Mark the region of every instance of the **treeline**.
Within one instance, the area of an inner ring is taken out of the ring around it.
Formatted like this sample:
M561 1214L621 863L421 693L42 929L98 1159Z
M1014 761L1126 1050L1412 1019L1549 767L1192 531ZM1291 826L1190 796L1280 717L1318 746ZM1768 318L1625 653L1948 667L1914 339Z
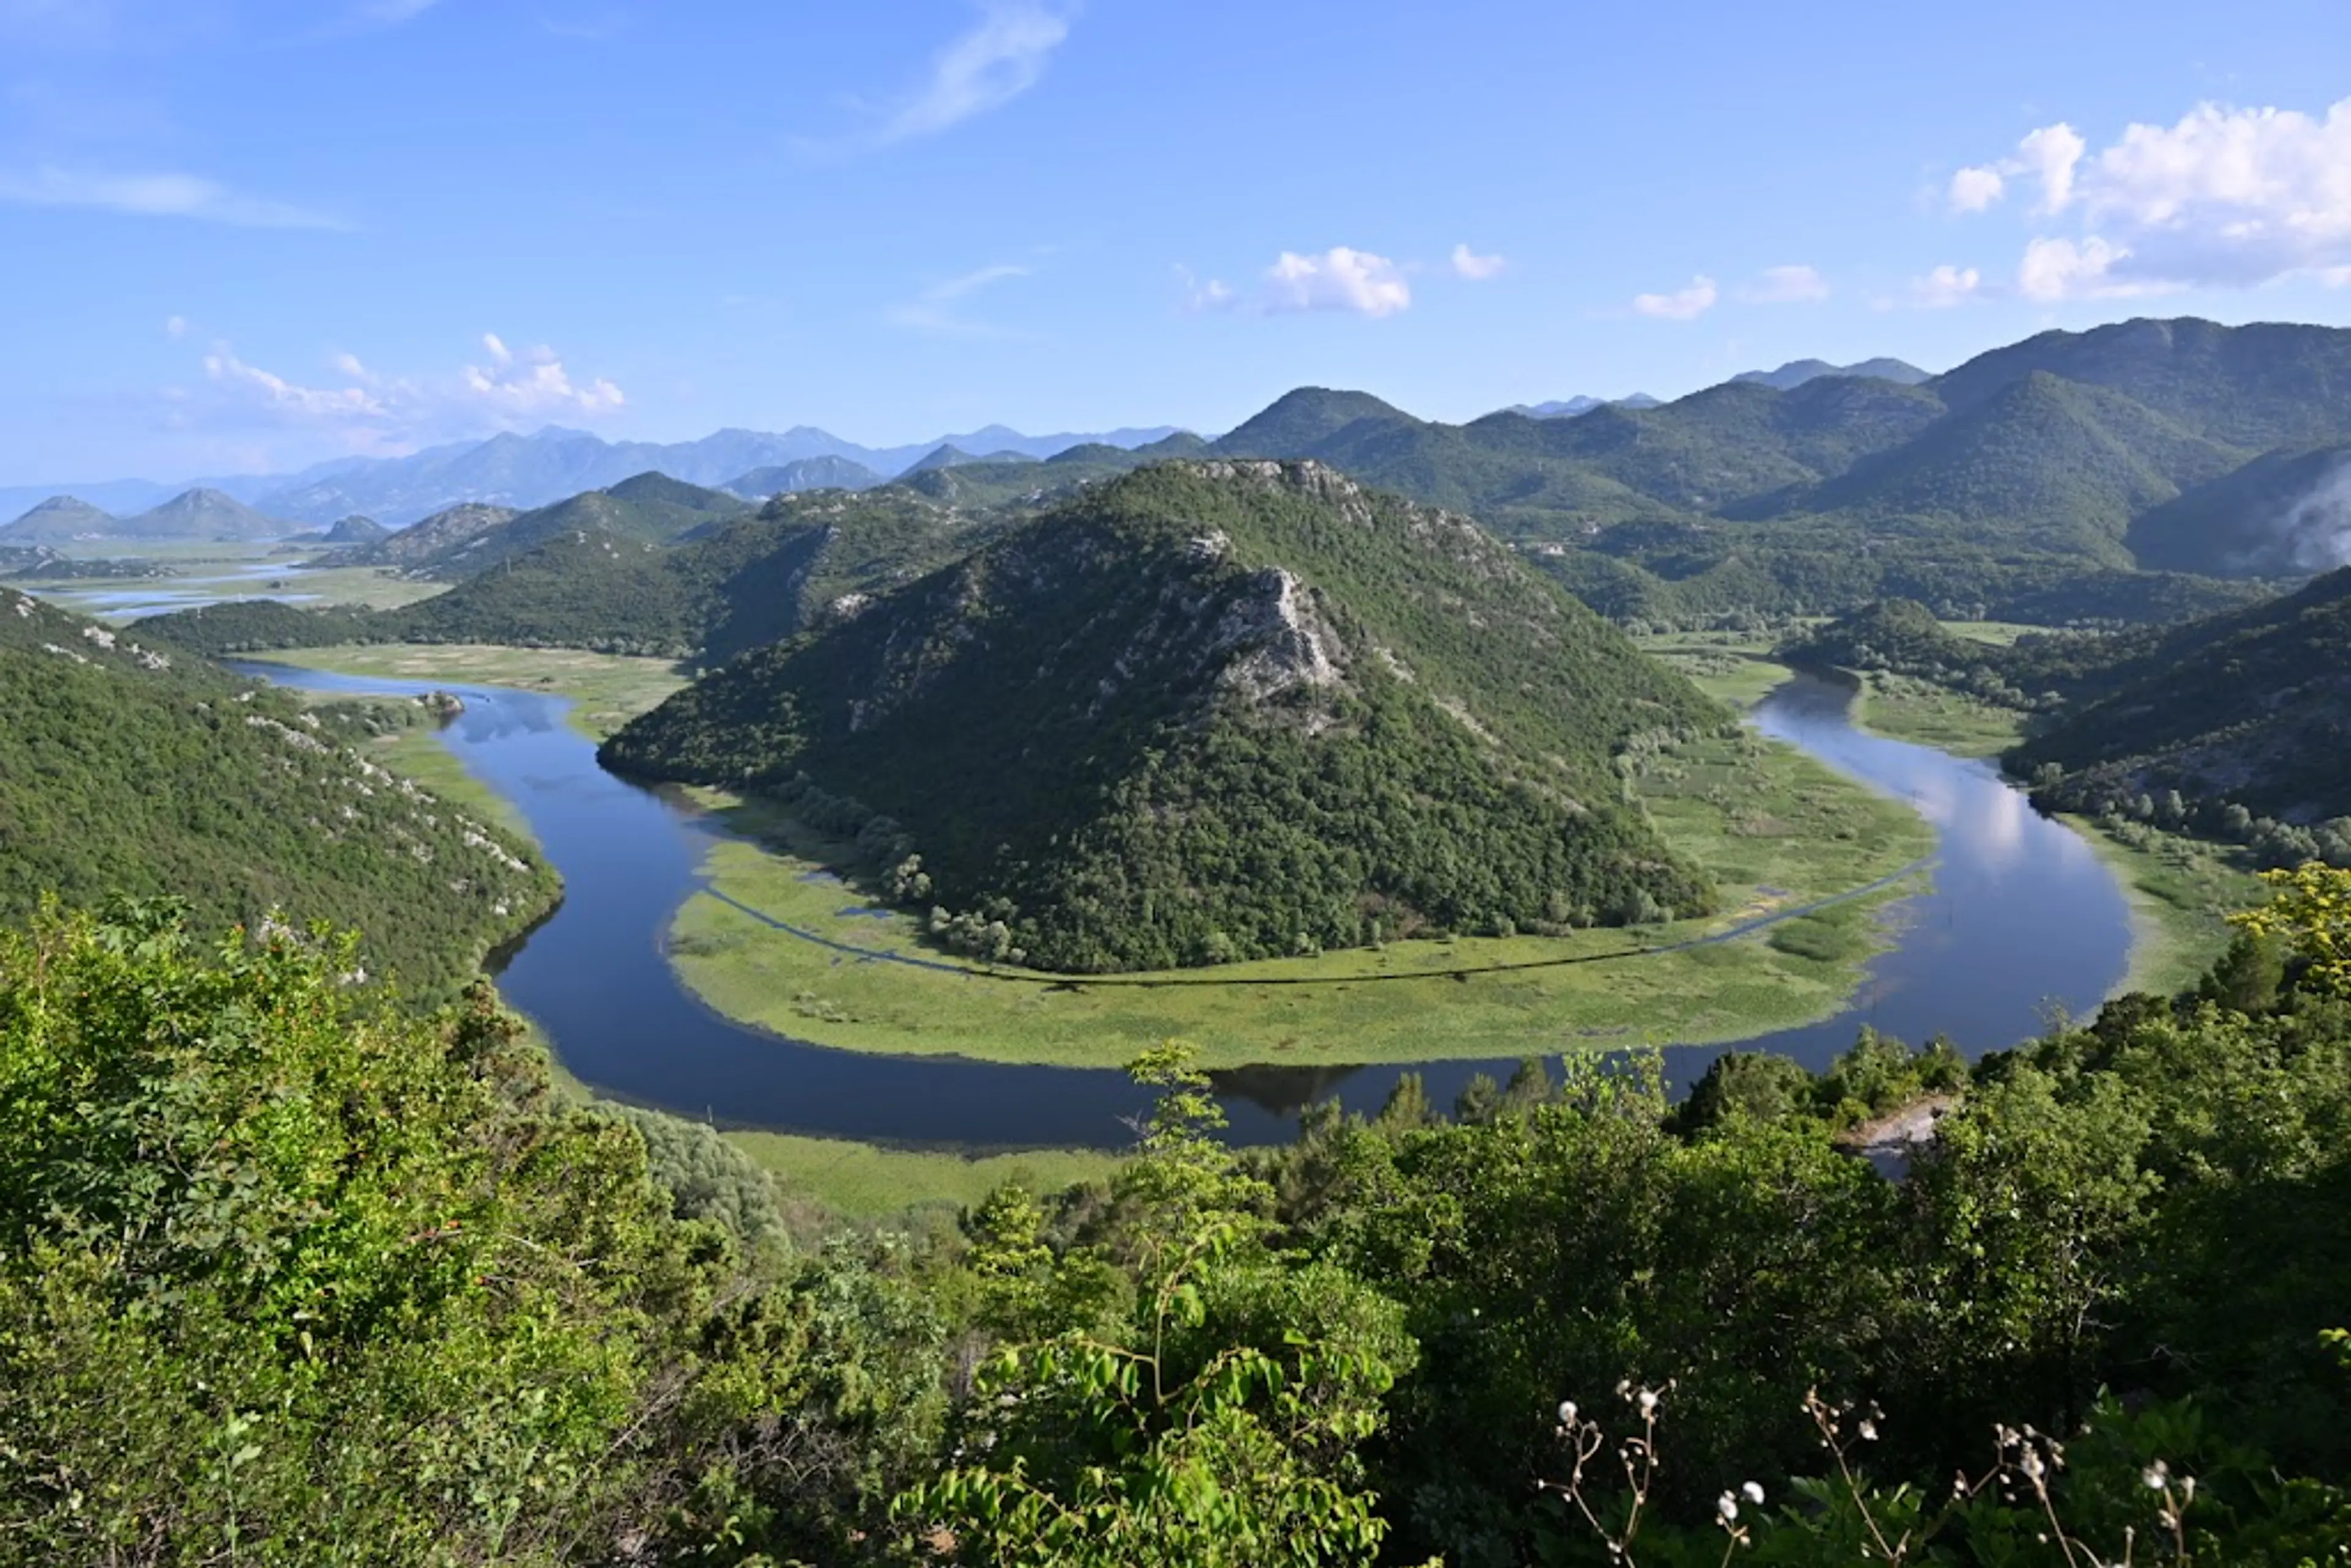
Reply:
M282 936L216 946L149 910L48 917L0 941L0 1527L22 1560L55 1563L789 1563L1147 1564L1919 1561L2020 1565L2174 1560L2288 1568L2351 1547L2351 1374L2330 1342L2351 1294L2351 998L2341 873L2299 875L2195 995L2133 998L1975 1067L1869 1036L1828 1075L1731 1053L1677 1107L1645 1063L1531 1067L1438 1115L1410 1080L1376 1117L1315 1112L1293 1145L1234 1154L1216 1143L1214 1105L1175 1047L1138 1064L1161 1100L1113 1180L1053 1196L1005 1187L953 1225L857 1232L796 1210L713 1133L650 1114L577 1108L485 996L421 1020L343 981L347 954ZM1949 1108L1896 1181L1842 1149L1856 1122L1935 1094Z

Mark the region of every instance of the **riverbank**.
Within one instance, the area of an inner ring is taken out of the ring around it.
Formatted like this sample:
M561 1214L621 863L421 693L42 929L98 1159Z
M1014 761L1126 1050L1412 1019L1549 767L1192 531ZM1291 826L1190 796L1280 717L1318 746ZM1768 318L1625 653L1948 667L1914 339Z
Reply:
M2266 894L2241 852L2231 846L2144 829L2144 842L2126 841L2085 815L2061 815L2115 873L2129 903L2132 934L2130 966L2112 994L2137 992L2168 996L2193 986L2225 951L2235 936L2227 915L2264 902ZM1974 701L1915 679L1876 672L1863 676L1854 712L1855 722L1877 734L1991 760L2023 738L2030 715Z

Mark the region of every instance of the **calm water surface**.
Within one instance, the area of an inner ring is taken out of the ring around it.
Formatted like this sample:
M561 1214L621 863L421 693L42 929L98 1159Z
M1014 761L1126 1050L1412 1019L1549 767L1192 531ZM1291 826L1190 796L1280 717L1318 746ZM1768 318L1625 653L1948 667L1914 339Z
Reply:
M716 831L680 805L601 770L590 742L567 726L561 699L511 689L371 679L251 664L246 672L316 689L376 694L455 689L467 706L443 737L469 771L517 805L567 886L561 907L505 958L499 982L508 999L543 1025L567 1069L608 1093L725 1124L878 1141L973 1147L1123 1146L1145 1100L1118 1071L864 1055L795 1042L722 1019L680 986L661 946L674 911L701 884L696 867ZM1940 857L1932 891L1899 905L1900 943L1876 961L1855 1005L1833 1019L1726 1047L1668 1048L1668 1076L1687 1085L1725 1050L1771 1050L1822 1068L1866 1024L1916 1043L1941 1031L1971 1057L2030 1038L2054 1009L2090 1012L2126 970L2128 948L2127 906L2115 880L2075 832L2041 817L1986 764L1861 733L1848 722L1849 693L1801 676L1771 694L1752 716L1763 733L1799 746L1839 770L1912 802L1937 828ZM1375 1110L1405 1071L1419 1072L1434 1103L1447 1105L1479 1071L1507 1081L1515 1061L1243 1071L1215 1075L1238 1141L1285 1140L1304 1103L1337 1094L1354 1109Z

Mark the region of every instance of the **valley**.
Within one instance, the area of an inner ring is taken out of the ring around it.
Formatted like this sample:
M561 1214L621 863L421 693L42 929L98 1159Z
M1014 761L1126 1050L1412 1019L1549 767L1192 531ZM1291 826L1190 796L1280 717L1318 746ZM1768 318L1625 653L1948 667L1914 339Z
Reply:
M2351 1568L2351 108L2344 0L1957 7L1126 5L1002 0L883 5L562 0L0 0L0 1568Z

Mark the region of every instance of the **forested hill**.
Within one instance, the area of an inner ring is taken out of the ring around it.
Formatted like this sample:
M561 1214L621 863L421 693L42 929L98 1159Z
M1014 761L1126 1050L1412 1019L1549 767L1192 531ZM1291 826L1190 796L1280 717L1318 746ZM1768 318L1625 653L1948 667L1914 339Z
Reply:
M2028 774L2052 764L2070 776L2064 792L2084 801L2177 790L2186 798L2236 801L2254 813L2304 825L2351 815L2351 568L2325 575L2290 598L2179 628L2144 646L2123 645L2111 661L2093 664L2076 683L2079 698L2059 722L2018 749L2013 763Z
M683 542L666 546L596 527L555 531L530 548L511 549L498 539L505 528L527 526L535 513L463 536L500 557L496 568L471 574L444 594L397 610L306 609L266 601L235 601L139 622L138 633L211 655L358 642L433 642L579 647L611 653L716 661L795 632L974 549L1003 526L998 514L940 505L900 486L855 495L836 491L779 497L751 517L723 515L709 519Z
M1290 393L1215 444L1219 455L1316 459L1420 501L1466 510L1499 533L1529 546L1582 596L1615 617L1672 620L1747 610L1778 613L1841 611L1891 593L1924 599L1939 611L2049 621L2147 618L2180 604L2177 591L2151 600L2134 591L2135 570L2151 568L2222 577L2274 575L2341 563L2341 518L2299 507L2311 487L2227 487L2232 475L2324 444L2351 443L2351 330L2304 326L2227 327L2181 320L2128 322L2084 333L2046 333L1914 385L1870 376L1821 375L1787 388L1735 381L1649 409L1610 404L1571 418L1541 419L1507 411L1458 427L1422 420L1361 392L1307 388ZM2213 591L2196 608L2229 608L2226 591Z
M366 967L397 973L413 994L444 995L475 973L487 947L523 930L554 895L554 878L527 848L366 759L367 727L336 714L322 717L175 649L169 652L0 589L0 919L22 919L49 893L89 904L115 895L183 900L208 925L255 921L277 906L364 930Z
M803 791L802 776L837 817L879 812L867 843L921 859L899 869L898 890L998 927L1031 964L1072 971L1183 965L1359 943L1383 934L1642 919L1708 906L1702 875L1674 860L1624 794L1611 758L1644 733L1718 724L1727 716L1466 519L1379 496L1316 464L1163 464L1090 490L1031 525L821 632L741 657L612 737L604 757L634 774Z

